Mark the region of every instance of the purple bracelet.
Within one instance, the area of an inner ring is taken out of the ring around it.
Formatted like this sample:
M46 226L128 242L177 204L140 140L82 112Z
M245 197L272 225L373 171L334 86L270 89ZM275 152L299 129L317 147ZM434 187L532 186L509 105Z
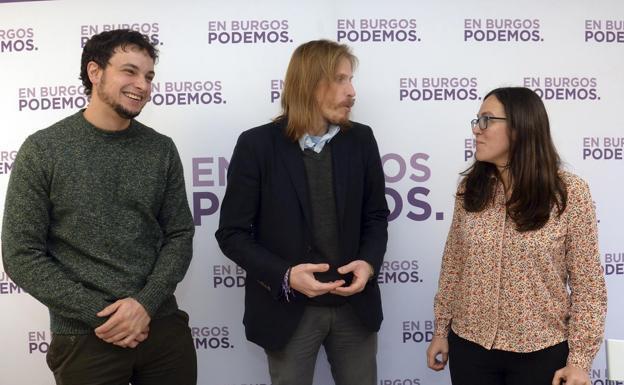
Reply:
M287 302L290 302L291 298L294 298L295 294L291 287L289 282L290 276L291 268L288 268L284 276L282 283L282 291L283 295Z

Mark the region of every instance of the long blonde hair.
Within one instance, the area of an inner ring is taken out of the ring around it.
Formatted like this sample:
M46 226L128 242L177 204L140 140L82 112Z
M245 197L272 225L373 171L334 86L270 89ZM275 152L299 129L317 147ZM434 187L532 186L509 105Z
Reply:
M338 63L343 58L349 60L354 70L358 60L352 53L348 46L327 40L314 40L301 45L293 52L286 74L281 99L282 112L275 120L287 120L286 134L291 140L296 141L305 134L306 130L313 126L319 110L315 96L315 92L321 80L333 81Z

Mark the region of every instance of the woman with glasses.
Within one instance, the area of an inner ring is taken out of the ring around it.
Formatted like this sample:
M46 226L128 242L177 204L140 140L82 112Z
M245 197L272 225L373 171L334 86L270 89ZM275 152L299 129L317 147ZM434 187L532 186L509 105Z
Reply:
M437 295L434 302L435 324L434 336L427 350L428 367L441 371L449 360L451 378L454 385L548 385L553 384L590 385L588 372L602 341L606 308L606 288L599 258L595 212L587 183L577 176L561 169L560 160L551 138L548 117L541 99L528 88L498 88L487 94L476 118L471 123L476 143L475 162L464 173L457 192L453 219L444 251Z

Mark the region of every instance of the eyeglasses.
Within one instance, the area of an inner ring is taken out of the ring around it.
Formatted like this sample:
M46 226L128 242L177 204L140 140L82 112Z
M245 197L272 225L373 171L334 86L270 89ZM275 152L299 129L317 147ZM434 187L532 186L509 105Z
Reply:
M479 128L483 130L487 129L489 120L505 120L508 118L501 117L483 116L479 117L479 118L471 120L471 128L474 129L478 126Z

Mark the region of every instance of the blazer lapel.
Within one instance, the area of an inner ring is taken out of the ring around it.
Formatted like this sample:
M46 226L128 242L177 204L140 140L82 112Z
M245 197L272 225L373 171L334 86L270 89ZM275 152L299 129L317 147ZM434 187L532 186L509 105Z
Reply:
M301 151L298 143L290 141L284 134L283 130L284 126L280 124L280 130L276 133L277 137L276 141L279 154L289 175L291 181L300 203L304 217L310 229L312 229L312 224L306 174Z

